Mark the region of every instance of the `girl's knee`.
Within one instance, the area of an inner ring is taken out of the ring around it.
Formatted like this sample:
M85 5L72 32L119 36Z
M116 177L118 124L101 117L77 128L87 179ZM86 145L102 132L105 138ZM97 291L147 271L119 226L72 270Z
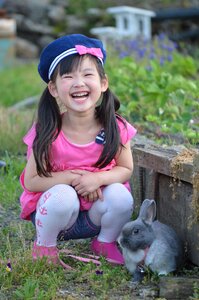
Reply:
M42 195L39 202L39 207L45 207L54 212L54 214L58 214L62 215L66 213L68 211L78 211L79 209L79 200L76 192L71 186L63 184L58 184L51 188Z
M106 189L104 192L104 198L108 201L110 206L119 211L122 213L126 211L133 211L133 209L134 201L131 193L130 192L123 184L119 183L114 183L104 189Z
M54 186L47 191L48 192L55 194L55 193L65 195L74 196L72 197L77 197L77 194L75 190L72 186L65 184L58 184Z

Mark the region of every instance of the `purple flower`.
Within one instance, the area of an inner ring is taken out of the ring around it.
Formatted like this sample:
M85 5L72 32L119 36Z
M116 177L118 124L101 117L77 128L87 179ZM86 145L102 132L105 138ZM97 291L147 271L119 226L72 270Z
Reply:
M158 40L160 41L164 40L166 36L165 35L164 33L160 33L158 36Z
M167 58L167 60L171 62L173 58L172 55L168 55Z
M96 272L96 275L103 275L103 271L99 270L96 270L95 274Z
M119 58L123 58L129 55L127 51L122 51L124 52L120 52L119 57Z
M131 42L130 40L129 47L131 50L136 50L138 47L138 41L136 40L132 40Z
M115 50L117 51L119 58L131 57L136 60L140 62L146 69L146 70L151 71L152 69L150 61L153 60L160 64L162 67L166 62L170 62L174 59L172 55L177 45L173 41L169 40L165 33L161 33L152 40L150 41L146 39L136 38L131 40L125 39L120 42L115 43Z
M165 59L165 58L161 56L159 61L160 63L160 65L164 65Z
M174 51L174 47L170 46L167 46L168 53L169 52L173 52Z
M8 262L6 266L6 270L7 272L11 272L12 271L12 267L10 262Z
M160 48L165 49L167 50L168 46L165 44L160 44Z
M144 49L138 49L138 56L139 58L143 58L144 57L146 52L146 48L142 48Z
M155 59L156 58L156 54L153 52L151 52L149 56L149 59Z
M147 45L149 41L149 39L145 38L144 37L143 44L146 45Z
M147 66L146 67L147 72L148 71L152 71L153 70L151 66L149 65Z

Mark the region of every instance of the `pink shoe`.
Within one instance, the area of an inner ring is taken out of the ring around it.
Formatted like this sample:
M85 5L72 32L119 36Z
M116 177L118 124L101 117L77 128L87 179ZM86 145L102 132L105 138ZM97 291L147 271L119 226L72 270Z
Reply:
M122 255L117 246L116 242L107 243L105 242L101 242L96 239L94 239L91 244L91 249L95 254L105 256L107 260L107 261L117 264L123 265L124 263L124 259Z
M48 264L49 263L51 263L55 265L58 264L58 248L57 250L56 246L51 247L39 246L38 246L35 241L33 247L32 252L32 256L34 260L36 260L40 258L47 257Z

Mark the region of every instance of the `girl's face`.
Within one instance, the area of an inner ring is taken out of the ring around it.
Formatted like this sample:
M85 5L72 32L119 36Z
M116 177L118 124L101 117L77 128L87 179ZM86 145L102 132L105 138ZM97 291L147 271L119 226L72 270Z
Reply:
M97 103L101 96L102 92L106 91L108 87L108 81L106 77L102 79L100 77L95 63L86 55L77 66L77 68L68 73L61 75L60 76L58 72L55 82L50 81L48 85L49 90L53 97L58 98L65 107L68 112L73 111L80 113L95 109Z

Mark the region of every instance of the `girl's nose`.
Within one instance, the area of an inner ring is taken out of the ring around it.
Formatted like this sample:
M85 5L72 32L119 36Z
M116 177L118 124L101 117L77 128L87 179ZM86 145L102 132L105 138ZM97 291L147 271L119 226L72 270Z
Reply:
M81 77L79 77L75 79L73 83L74 88L75 87L79 87L84 86L84 83Z

